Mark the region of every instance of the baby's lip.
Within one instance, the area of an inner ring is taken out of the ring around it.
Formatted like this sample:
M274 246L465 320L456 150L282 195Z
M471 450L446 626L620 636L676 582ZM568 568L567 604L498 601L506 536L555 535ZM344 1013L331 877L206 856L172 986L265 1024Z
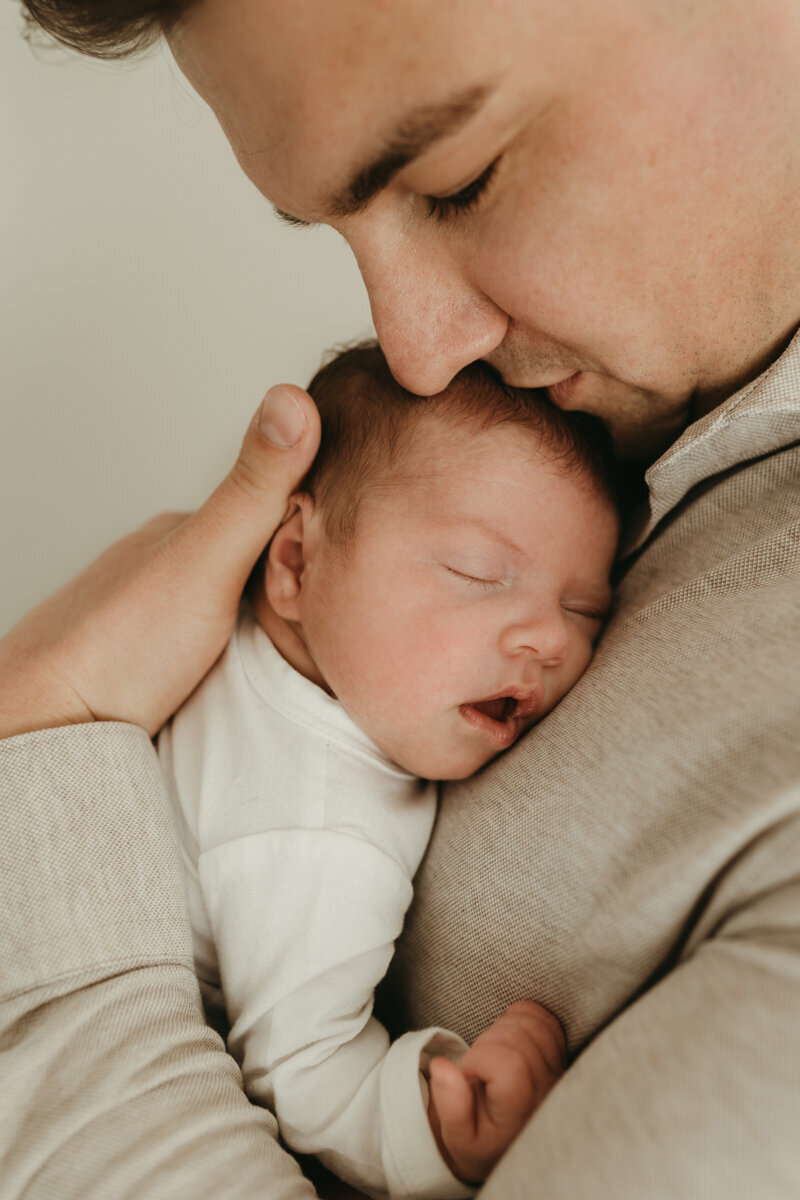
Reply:
M542 691L540 687L510 685L480 700L469 702L460 706L460 711L465 720L473 727L486 734L501 747L511 744L522 730L523 723L538 713L542 705Z
M470 706L476 708L480 711L486 711L488 715L493 715L492 710L503 712L502 720L511 717L518 719L525 719L535 714L541 705L542 697L542 690L540 686L511 684L480 700L469 702ZM505 711L499 708L500 702L505 702Z

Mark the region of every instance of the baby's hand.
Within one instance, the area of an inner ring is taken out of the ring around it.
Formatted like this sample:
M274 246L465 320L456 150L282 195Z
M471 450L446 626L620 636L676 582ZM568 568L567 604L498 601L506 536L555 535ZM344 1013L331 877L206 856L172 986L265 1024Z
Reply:
M456 1065L443 1057L431 1060L429 1119L441 1153L454 1173L466 1183L482 1182L566 1068L566 1046L560 1024L547 1010L532 1001L520 1001L510 1006L476 1041Z

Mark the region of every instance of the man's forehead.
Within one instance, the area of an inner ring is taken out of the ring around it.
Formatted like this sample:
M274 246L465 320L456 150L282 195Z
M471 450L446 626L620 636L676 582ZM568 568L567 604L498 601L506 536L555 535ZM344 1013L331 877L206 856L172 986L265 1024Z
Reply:
M362 0L304 0L287 5L283 0L202 0L191 6L168 37L179 67L213 109L243 168L261 188L256 176L261 170L283 174L282 187L290 197L313 173L326 181L328 194L345 210L365 199L433 137L452 131L480 102L497 69L490 53L482 59L476 50L482 41L473 25L491 5L475 0L454 0L432 6L419 0L378 4Z

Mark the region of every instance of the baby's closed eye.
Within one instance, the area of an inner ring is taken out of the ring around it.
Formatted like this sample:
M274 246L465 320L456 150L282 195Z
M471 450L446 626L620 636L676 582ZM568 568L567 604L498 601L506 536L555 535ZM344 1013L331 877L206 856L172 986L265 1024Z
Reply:
M486 589L494 589L504 586L504 580L491 578L487 578L481 575L461 570L446 564L442 564L447 572L468 585L478 585L482 586Z

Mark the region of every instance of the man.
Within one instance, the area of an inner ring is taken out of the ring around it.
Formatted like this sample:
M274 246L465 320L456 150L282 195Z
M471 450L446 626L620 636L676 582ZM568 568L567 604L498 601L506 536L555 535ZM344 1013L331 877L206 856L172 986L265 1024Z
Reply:
M200 0L157 15L180 66L215 111L245 172L290 222L327 221L350 241L370 295L375 323L394 374L412 391L437 392L463 363L483 356L512 383L549 387L552 401L601 415L624 455L648 458L649 509L633 532L621 570L618 606L590 672L561 706L497 766L447 791L392 980L392 994L411 1024L440 1023L470 1037L511 1000L529 995L561 1018L575 1062L484 1187L486 1197L792 1196L800 1186L800 1029L800 753L798 749L800 588L800 345L790 342L800 320L800 9L790 0L751 5L739 0L590 0L374 4L359 0L282 5L275 0ZM134 804L161 814L160 781L130 726L51 727L99 717L127 720L154 732L213 660L230 625L240 584L315 445L315 429L302 392L273 391L270 449L252 428L235 473L203 510L154 549L144 533L5 639L1 732L28 734L5 745L18 810L32 811L30 771L38 773L36 814L69 813L79 776L137 850L146 835L129 817ZM174 1195L198 1186L177 1146L184 1138L208 1195L255 1195L254 1183L232 1178L234 1153L198 1133L222 1128L221 1070L205 1062L202 1115L193 1116L177 1071L143 1070L149 1046L166 1059L152 1025L153 997L125 997L126 1033L107 1040L91 1086L70 1057L79 1102L100 1091L115 1108L87 1150L77 1135L32 1158L34 1099L21 1115L15 1174L52 1181L68 1162L72 1196L102 1161L106 1197L141 1172L138 1195ZM30 1031L31 995L41 995L38 1032L16 1042L20 1080L53 1063L52 1023L68 1031L91 1011L83 983L56 992L58 926L49 908L42 938L27 938L16 991ZM176 1139L153 1124L125 1128L118 1111L131 1064L172 1092ZM186 953L143 915L125 960L136 980ZM77 912L69 967L91 981L98 1005L115 987ZM175 648L167 567L180 561L199 617ZM284 1172L245 1121L230 1115L247 1169ZM169 1029L202 1038L188 998L182 1019L170 1008ZM261 1194L288 1195L303 1185L277 1173ZM74 893L77 849L62 874L65 895ZM131 933L119 899L105 921ZM93 36L117 37L107 6ZM97 887L99 843L81 886ZM54 1119L53 1089L37 1109ZM154 662L170 686L153 684ZM294 413L299 426L275 432Z

